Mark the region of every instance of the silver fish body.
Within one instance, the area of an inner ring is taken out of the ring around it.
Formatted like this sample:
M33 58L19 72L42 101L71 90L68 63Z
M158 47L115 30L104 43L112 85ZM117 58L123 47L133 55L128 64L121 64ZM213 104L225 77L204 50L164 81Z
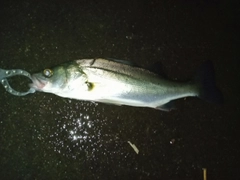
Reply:
M33 84L30 86L36 90L55 94L62 97L90 101L101 102L110 104L134 106L137 107L147 107L165 110L170 110L169 102L176 99L191 96L201 96L203 88L200 82L189 82L183 83L167 80L156 74L147 70L138 67L124 61L103 59L99 58L100 59L86 59L78 60L58 66L52 69L47 69L40 73L32 74Z

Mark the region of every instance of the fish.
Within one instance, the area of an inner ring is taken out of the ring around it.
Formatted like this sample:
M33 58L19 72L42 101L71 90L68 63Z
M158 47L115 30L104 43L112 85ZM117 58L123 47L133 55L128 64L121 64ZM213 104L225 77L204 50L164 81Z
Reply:
M82 59L68 62L52 68L45 69L41 72L33 74L31 76L33 83L29 86L37 91L54 94L61 97L87 101L104 103L118 105L124 105L138 107L147 107L165 111L169 111L175 109L173 101L177 99L188 97L198 97L206 100L210 102L221 103L223 99L221 92L216 86L213 65L211 61L204 62L197 72L195 78L189 81L183 82L174 81L166 78L160 74L141 67L129 61L113 59L99 58L93 59Z

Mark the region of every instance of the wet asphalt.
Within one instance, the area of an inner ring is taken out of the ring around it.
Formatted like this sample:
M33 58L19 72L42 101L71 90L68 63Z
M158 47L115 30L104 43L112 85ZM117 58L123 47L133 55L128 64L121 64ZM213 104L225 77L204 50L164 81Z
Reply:
M225 100L224 104L211 104L196 98L181 99L176 101L176 110L169 112L165 112L153 109L111 105L66 99L49 94L39 92L22 97L13 96L0 86L0 179L77 179L86 180L98 179L103 180L120 179L144 179L199 180L203 179L203 168L207 169L208 179L240 179L239 130L239 106L240 100L238 88L240 75L237 60L239 60L239 5L233 1L225 2L216 0L180 1L130 1L126 2L118 1L47 1L43 0L36 2L27 0L23 2L3 1L0 8L0 68L7 69L23 69L31 73L69 61L85 58L108 57L133 61L143 67L151 67L154 63L159 62L163 65L162 71L171 79L183 81L191 79L199 66L206 60L210 60L214 63L217 84L223 95ZM29 80L23 77L9 78L10 83L15 89L27 91ZM128 142L134 143L139 150L137 155Z

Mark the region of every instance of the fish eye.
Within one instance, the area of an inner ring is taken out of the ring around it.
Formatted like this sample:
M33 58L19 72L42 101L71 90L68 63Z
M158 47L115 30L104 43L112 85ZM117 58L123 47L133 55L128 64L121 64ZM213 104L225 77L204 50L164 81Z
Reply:
M43 72L43 74L44 76L49 78L50 77L53 75L53 71L50 69L45 69Z

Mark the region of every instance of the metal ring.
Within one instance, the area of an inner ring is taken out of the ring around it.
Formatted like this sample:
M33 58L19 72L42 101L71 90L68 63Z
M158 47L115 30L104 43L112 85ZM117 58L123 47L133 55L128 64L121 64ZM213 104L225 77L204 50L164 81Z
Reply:
M6 90L8 92L16 96L24 96L30 93L34 93L35 91L35 89L34 88L30 88L27 92L19 92L13 89L9 84L7 78L10 77L14 76L19 75L25 76L32 80L30 73L27 72L27 71L19 69L8 70L0 69L0 80L2 84Z

